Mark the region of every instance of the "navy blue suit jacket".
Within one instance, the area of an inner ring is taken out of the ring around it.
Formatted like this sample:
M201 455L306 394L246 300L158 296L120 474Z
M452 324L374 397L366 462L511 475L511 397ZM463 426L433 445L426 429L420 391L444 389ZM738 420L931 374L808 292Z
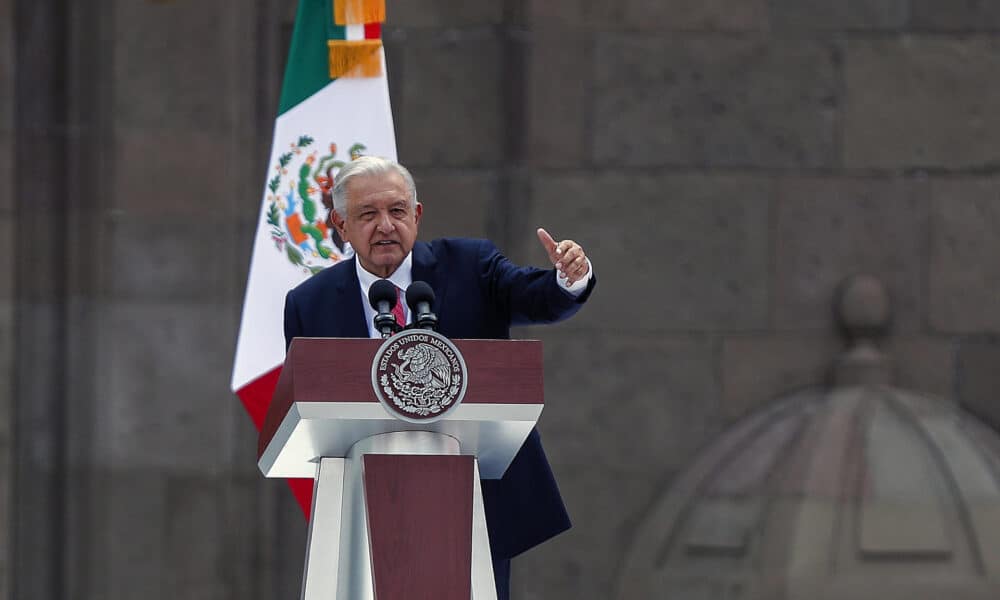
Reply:
M449 338L486 339L508 339L511 325L549 323L568 318L578 310L589 296L596 282L593 276L586 290L576 299L562 290L556 280L556 271L516 266L505 258L491 242L485 240L443 239L429 243L417 242L413 249L412 280L427 282L436 293L432 311L439 317L438 331ZM482 480L487 523L500 596L506 597L510 558L569 528L570 522L536 430L533 430L501 480ZM285 305L284 325L286 346L296 337L369 337L355 263L353 259L337 264L315 275L288 293Z

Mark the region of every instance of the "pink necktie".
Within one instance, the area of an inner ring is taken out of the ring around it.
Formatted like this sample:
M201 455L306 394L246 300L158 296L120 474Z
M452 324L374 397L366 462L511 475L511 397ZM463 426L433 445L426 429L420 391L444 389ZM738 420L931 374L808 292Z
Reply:
M401 290L397 285L396 289L397 293L397 302L391 312L395 317L397 324L402 328L406 326L406 321L403 304L404 300L402 288Z

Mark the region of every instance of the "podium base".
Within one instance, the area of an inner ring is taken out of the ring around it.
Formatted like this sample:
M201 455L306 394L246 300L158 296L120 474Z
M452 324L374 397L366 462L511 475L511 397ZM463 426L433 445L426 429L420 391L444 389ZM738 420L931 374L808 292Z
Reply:
M322 458L317 465L301 598L305 600L375 600L377 590L379 600L425 598L437 600L493 600L497 599L477 459L461 455L459 442L449 435L423 431L401 431L370 436L355 443L346 458Z

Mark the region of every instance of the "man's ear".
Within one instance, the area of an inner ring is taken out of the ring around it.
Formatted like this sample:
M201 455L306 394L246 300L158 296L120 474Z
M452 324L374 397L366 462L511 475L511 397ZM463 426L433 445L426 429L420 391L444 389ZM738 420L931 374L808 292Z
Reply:
M422 214L422 204L418 202L415 207L415 224L419 224Z
M336 211L331 209L329 215L329 219L331 223L336 229L341 238L342 239L346 239L344 230L345 222L343 218Z

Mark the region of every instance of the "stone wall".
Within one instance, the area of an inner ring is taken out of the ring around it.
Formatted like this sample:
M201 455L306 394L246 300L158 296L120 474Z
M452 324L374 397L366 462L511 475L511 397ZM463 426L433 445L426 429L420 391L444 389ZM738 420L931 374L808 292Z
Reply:
M529 79L523 99L528 151L519 160L531 194L526 212L512 216L511 253L521 259L541 261L529 228L543 223L583 242L593 253L601 287L580 317L560 327L529 331L547 341L547 404L542 430L577 527L514 564L519 598L608 598L619 576L619 551L629 545L646 511L700 447L735 420L785 392L824 381L843 344L831 315L836 286L850 274L870 271L886 282L892 295L894 322L887 349L897 362L897 384L934 395L955 399L1000 426L996 397L1000 301L1000 191L997 187L1000 122L991 111L999 55L997 11L988 3L948 4L899 0L847 2L639 1L611 2L527 2L522 19L511 26L525 39Z
M6 524L0 528L0 597L9 598L11 567L11 540L10 532L13 467L12 462L12 449L13 367L15 358L14 319L14 236L15 226L13 192L14 134L14 112L13 93L15 89L13 23L13 1L0 0L0 89L12 91L0 94L0 383L0 469L0 523Z
M1 271L14 283L16 344L10 360L16 394L12 404L14 480L11 575L3 578L13 598L269 598L294 595L299 583L305 527L281 483L262 480L254 463L256 433L227 386L250 246L282 68L268 50L288 45L282 4L251 6L230 2L52 2L5 2L13 16L12 50L14 87L4 86L3 108L13 107L13 136L0 138L5 157L4 184L3 244L14 239L13 268Z
M696 452L728 425L784 392L823 382L842 345L832 317L833 294L842 278L863 270L880 276L892 293L895 319L887 350L897 360L899 385L960 401L1000 426L1000 342L1000 119L994 116L1000 60L1000 11L988 2L939 3L928 0L700 0L389 2L385 38L400 160L413 168L426 207L422 236L491 236L517 261L544 264L534 227L579 240L592 255L600 283L591 303L569 323L517 332L545 340L547 408L540 427L576 527L514 562L517 600L611 598L621 560L647 510ZM0 0L0 376L0 481L0 522L13 524L0 543L0 594L21 598L293 598L298 592L305 527L283 484L261 479L254 463L255 433L227 386L249 253L295 2L133 1Z

